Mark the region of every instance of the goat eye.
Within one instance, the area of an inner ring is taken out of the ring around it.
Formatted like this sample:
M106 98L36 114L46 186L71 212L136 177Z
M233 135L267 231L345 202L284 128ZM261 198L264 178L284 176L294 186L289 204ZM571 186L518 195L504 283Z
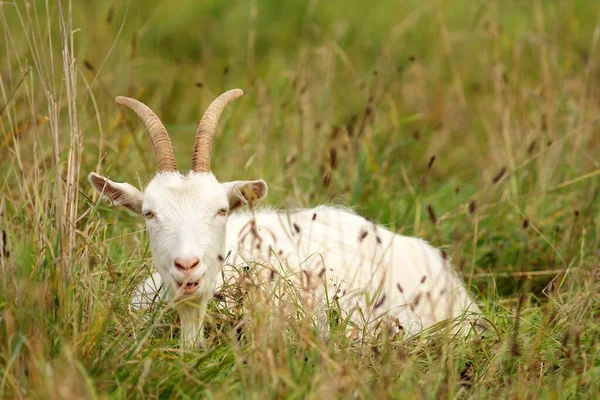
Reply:
M148 211L143 214L146 219L151 219L155 217L155 215L152 211Z
M228 212L228 209L227 208L224 208L220 209L217 213L218 216L226 216Z

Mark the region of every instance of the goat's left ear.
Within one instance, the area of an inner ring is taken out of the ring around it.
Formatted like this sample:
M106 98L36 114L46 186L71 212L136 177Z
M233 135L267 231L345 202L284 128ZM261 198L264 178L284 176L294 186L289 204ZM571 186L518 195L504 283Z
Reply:
M226 191L228 196L230 208L231 211L244 205L253 205L266 197L268 190L267 183L261 179L260 180L246 181L236 181L224 183L222 184Z
M137 214L142 214L142 208L143 196L142 192L133 186L127 183L118 183L92 172L88 175L88 179L97 192L104 198L110 200L114 206L123 206Z

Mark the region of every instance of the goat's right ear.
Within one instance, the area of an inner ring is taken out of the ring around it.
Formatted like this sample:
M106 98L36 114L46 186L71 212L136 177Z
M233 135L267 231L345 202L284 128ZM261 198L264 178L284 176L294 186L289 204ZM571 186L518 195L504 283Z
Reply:
M118 206L123 206L137 214L141 214L142 210L143 195L142 192L133 186L127 183L120 183L114 182L93 172L88 175L88 179L97 192L104 198L110 200L113 205Z

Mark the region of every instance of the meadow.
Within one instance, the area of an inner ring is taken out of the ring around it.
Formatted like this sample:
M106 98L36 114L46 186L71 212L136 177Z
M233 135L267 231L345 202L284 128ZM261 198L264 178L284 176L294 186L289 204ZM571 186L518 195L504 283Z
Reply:
M600 385L600 9L594 0L452 0L360 1L276 0L151 2L17 0L0 2L0 398L511 398L597 398ZM212 170L221 181L263 178L269 185L268 204L279 208L312 206L323 203L344 204L398 233L422 237L449 254L494 329L483 338L436 340L381 338L356 343L347 339L340 328L324 339L298 310L297 318L269 318L259 302L237 316L225 312L213 300L206 330L208 345L196 351L180 350L176 314L159 306L146 321L128 311L130 293L153 269L142 219L100 201L85 177L92 171L143 187L155 171L155 159L142 124L113 101L117 95L132 96L149 105L167 126L180 170L190 167L194 132L205 107L221 92L238 86L246 93L225 111L215 140Z

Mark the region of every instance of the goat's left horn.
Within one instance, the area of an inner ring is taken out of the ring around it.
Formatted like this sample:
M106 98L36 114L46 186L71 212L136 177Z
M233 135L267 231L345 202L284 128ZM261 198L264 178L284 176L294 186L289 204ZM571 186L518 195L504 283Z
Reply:
M117 104L124 106L134 111L146 127L149 136L151 140L154 152L157 158L159 172L171 172L177 170L175 159L171 143L166 129L160 120L156 115L149 107L135 99L121 96L117 96L115 100Z
M206 110L199 124L195 138L192 166L193 172L210 172L210 161L214 137L219 119L224 109L230 101L235 99L243 95L242 89L232 89L222 94L213 101Z

